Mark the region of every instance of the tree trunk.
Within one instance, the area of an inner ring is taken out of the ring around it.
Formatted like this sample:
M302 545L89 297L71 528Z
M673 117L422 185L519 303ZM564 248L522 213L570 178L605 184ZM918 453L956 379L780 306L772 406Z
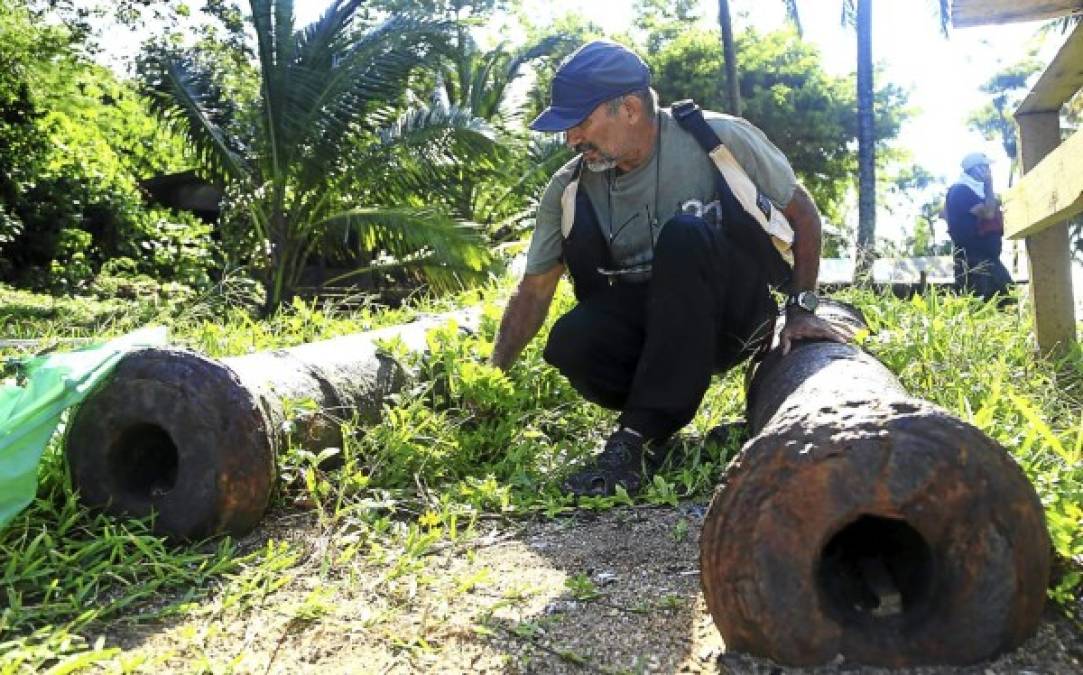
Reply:
M783 664L806 666L828 663L841 654L847 662L884 667L976 663L1013 648L1032 635L1040 620L1050 571L1050 542L1041 504L1026 476L1002 446L979 430L926 401L910 397L887 367L855 345L801 340L785 357L776 346L756 368L749 386L747 416L754 437L746 444L714 495L701 532L700 573L706 602L728 649L764 656ZM856 308L825 301L816 313L828 322L856 329L866 325Z
M859 279L868 277L871 271L875 238L876 200L875 157L875 119L873 85L873 69L871 39L871 0L857 0L857 58L858 142L859 176L858 229L857 233L855 270Z
M741 116L741 104L739 87L737 57L732 27L732 23L728 0L719 0L719 21L724 59L724 80L726 105L729 113L736 116Z

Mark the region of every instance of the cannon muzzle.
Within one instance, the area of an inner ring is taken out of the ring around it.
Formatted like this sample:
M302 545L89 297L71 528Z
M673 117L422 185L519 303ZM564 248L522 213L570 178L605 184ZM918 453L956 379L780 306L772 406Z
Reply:
M435 317L396 327L217 361L188 351L155 348L136 351L123 358L107 381L76 409L65 435L65 450L74 485L87 505L138 518L154 514L154 531L179 539L197 539L220 533L242 536L253 528L266 510L276 476L276 459L290 441L312 451L342 446L341 421L356 418L368 423L378 420L385 397L402 389L407 375L400 363L377 347L378 340L398 338L412 351L424 350L426 332L450 317ZM459 323L473 323L474 312L456 313Z
M748 392L748 417L753 434L714 495L701 535L701 579L708 607L728 647L791 665L821 665L840 655L853 662L887 667L974 663L1015 647L1036 630L1046 596L1051 548L1042 507L1026 476L1002 446L977 429L928 402L909 396L885 366L855 345L805 341L784 357L776 349L757 367ZM831 302L822 316L839 324L864 325L857 309Z

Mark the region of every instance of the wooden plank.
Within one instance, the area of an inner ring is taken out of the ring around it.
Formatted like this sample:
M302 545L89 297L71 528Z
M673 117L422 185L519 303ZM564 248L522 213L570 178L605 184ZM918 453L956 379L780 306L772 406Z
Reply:
M1058 111L1083 85L1083 21L1077 25L1021 104L1015 115Z
M910 284L929 283L933 284L954 283L953 257L949 256L933 256L902 258L881 258L874 261L872 269L872 278L875 283L900 284Z
M1073 136L1047 155L1014 186L1004 194L1004 214L1005 236L1011 239L1018 239L1034 234L1083 212L1083 131L1077 131ZM1022 125L1029 116L1023 116L1019 118Z
M1063 223L1058 226L1025 238L1031 278L1035 331L1040 351L1043 355L1064 355L1076 339L1076 328L1074 298L1071 275L1070 240L1067 225Z
M818 283L830 285L848 285L852 284L854 277L854 262L852 258L821 258L819 266Z
M1036 337L1041 354L1057 355L1067 353L1075 341L1075 318L1067 224L1062 222L1025 237L1031 282L1030 287ZM1060 143L1059 112L1046 112L1018 116L1020 135L1020 153L1025 179L1043 163Z
M952 255L903 258L881 258L873 261L872 272L872 281L877 284L917 284L921 283L938 284L954 283L954 279ZM854 262L852 258L821 258L819 268L818 283L831 286L850 286L854 280Z
M1083 0L953 0L951 8L951 20L954 27L959 28L982 25L1041 20L1061 17L1076 13L1083 13Z

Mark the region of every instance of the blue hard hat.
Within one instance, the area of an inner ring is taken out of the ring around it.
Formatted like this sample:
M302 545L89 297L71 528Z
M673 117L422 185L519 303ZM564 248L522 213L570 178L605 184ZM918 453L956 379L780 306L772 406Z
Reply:
M529 125L534 131L552 132L564 131L581 123L601 103L649 86L651 81L649 69L640 57L620 44L609 41L599 40L586 44L567 57L558 68L552 83L550 105Z

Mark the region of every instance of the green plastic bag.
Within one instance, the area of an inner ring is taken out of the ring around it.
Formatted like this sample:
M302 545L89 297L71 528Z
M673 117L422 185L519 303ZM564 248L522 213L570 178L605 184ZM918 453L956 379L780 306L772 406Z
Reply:
M32 358L25 362L25 381L20 384L0 381L0 530L34 500L37 484L37 468L46 445L58 426L62 412L84 399L102 379L111 372L122 356L136 348L167 344L166 328L154 327L139 330L100 346Z

